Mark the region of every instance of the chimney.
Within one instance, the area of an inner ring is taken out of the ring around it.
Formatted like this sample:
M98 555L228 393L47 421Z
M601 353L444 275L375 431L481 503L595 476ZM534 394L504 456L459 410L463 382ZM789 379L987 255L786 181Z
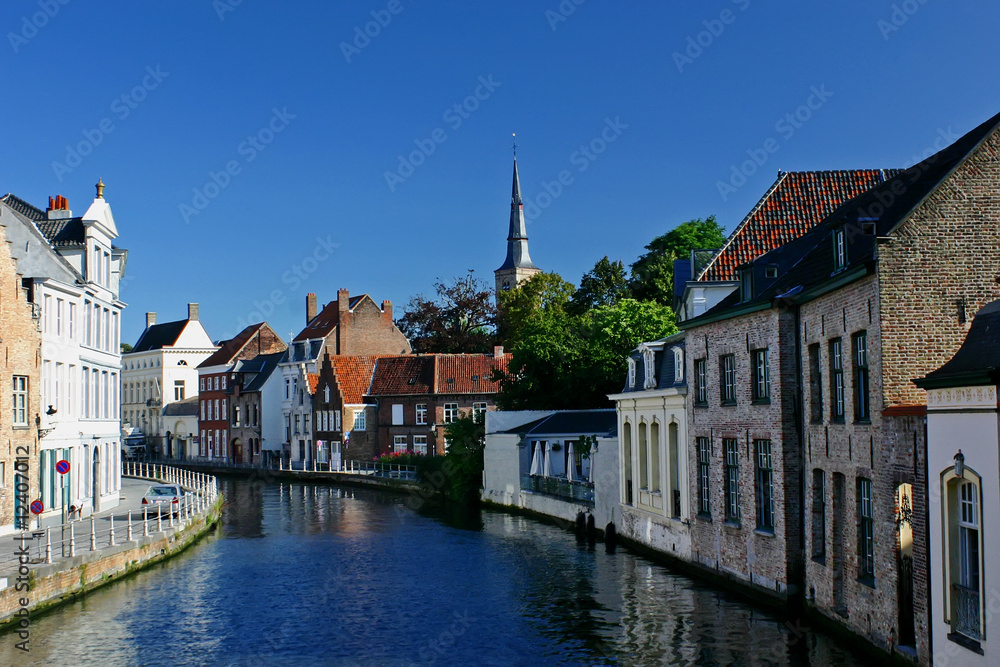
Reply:
M499 358L504 356L504 347L502 346L494 346L494 356L495 358Z
M306 300L306 323L307 325L317 316L317 298L315 293L308 293Z
M146 312L146 329L156 324L157 317L155 312Z
M385 299L382 303L383 319L388 322L393 322L393 310L391 301Z
M349 290L342 288L338 290L338 314L337 337L337 354L348 354L347 331L350 325L350 321Z
M188 303L188 320L198 321L199 317L199 303Z
M69 219L73 217L68 205L68 200L60 194L53 197L49 197L49 205L47 211L47 220Z

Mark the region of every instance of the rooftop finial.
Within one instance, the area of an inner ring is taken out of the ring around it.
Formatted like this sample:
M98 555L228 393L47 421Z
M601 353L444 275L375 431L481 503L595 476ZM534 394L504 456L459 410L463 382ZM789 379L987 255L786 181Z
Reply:
M96 185L97 198L103 199L103 193L105 185L104 186L103 180L99 177L99 181Z
M513 139L513 144L512 148L514 155L515 161L516 159L516 150L518 146L518 145L516 141L516 133L512 133Z

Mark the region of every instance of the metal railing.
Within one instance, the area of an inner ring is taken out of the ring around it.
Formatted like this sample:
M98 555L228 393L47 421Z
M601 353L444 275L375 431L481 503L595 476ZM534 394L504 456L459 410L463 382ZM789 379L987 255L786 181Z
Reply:
M953 631L970 638L978 641L981 637L980 608L980 596L978 590L971 589L953 582L952 587L953 610L954 608L952 627Z
M88 551L97 551L131 541L140 536L156 535L172 528L182 529L206 513L214 502L218 494L216 478L212 476L160 465L124 462L122 475L182 486L184 493L169 509L144 506L141 512L130 510L120 514L114 513L104 516L92 516L34 530L26 530L14 535L12 541L18 549L12 554L0 555L0 572L15 571L21 566L43 563L50 564L64 558L70 558Z
M521 489L524 490L580 502L594 503L594 486L592 482L569 480L559 477L550 477L526 474L521 474Z
M314 472L319 473L328 472L409 480L417 480L417 467L410 465L381 463L373 461L360 461L354 460L341 462L338 468L326 462L310 461L295 461L289 462L279 459L268 465L259 464L234 463L222 458L196 457L189 457L182 461L171 461L182 466L185 463L210 466L217 468L244 470L273 470L283 472ZM159 464L149 464L134 464L138 466Z

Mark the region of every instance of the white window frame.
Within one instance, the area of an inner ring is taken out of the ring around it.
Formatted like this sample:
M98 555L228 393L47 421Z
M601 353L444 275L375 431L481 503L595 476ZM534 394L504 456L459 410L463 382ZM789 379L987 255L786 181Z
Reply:
M448 424L457 421L460 415L458 403L450 402L452 403L445 403L443 407L443 423Z
M426 435L413 435L413 449L414 453L426 455L428 452L428 444Z
M25 427L29 426L28 416L29 408L29 380L28 376L14 375L12 379L12 396L13 400L12 413L12 424L16 427Z
M415 423L418 425L427 425L427 406L426 402L421 404L416 404L415 409Z
M408 439L406 435L394 435L393 438L393 453L404 453L408 451Z
M362 409L360 410L354 410L353 417L354 415L354 420L352 430L357 431L362 431L367 430L366 417L366 411Z

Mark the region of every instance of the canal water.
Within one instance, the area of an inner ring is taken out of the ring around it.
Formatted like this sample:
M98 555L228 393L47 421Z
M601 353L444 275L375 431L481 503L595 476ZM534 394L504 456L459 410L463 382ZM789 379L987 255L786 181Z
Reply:
M461 517L438 510L411 508L415 500L370 490L320 485L225 481L222 488L228 499L220 529L179 557L88 596L30 623L30 653L15 650L16 635L0 634L0 665L308 665L857 665L865 663L831 638L802 627L798 621L778 618L622 549L609 554L603 544L589 545L559 527L499 512L485 511Z

